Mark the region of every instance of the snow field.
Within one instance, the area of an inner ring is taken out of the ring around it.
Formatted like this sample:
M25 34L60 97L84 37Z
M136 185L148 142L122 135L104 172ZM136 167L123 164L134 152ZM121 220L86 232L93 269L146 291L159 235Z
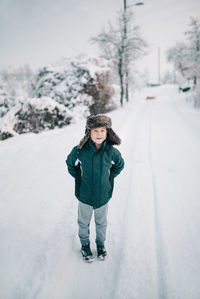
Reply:
M20 135L0 143L0 188L1 192L0 211L0 234L1 238L0 255L0 299L33 299L72 299L94 298L103 299L154 299L158 298L181 299L200 299L200 243L199 239L200 225L200 186L199 182L200 170L200 129L199 112L193 110L173 86L163 86L158 88L143 90L132 103L109 114L112 118L114 129L122 139L122 144L119 148L125 160L125 170L116 178L113 197L110 203L108 218L108 228L106 246L109 255L105 262L96 261L89 265L81 261L80 246L77 234L77 202L74 196L74 181L67 173L65 162L66 156L84 135L84 121L80 121L63 129L46 132L37 135L33 134ZM91 247L96 255L94 221L91 223ZM151 101L144 100L149 93L156 94L156 99Z

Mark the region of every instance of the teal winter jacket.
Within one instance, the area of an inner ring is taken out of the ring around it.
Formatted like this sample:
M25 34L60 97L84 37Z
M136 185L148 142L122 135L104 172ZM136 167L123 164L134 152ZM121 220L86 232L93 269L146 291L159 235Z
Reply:
M114 185L114 179L121 171L124 167L124 161L120 153L116 148L109 144L105 141L98 151L93 143L90 138L87 143L80 150L76 145L68 156L66 162L68 169L69 173L75 178L75 194L79 201L92 206L97 209L107 203L112 196L113 189Z

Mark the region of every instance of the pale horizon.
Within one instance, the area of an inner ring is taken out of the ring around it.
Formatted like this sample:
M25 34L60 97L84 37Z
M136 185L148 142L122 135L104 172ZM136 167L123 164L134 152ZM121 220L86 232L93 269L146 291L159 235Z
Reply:
M99 1L89 0L84 1L74 0L72 4L69 1L59 0L55 2L52 0L34 1L12 1L0 0L0 17L1 51L0 70L10 67L16 68L27 64L34 70L47 64L52 63L64 57L73 57L81 54L98 55L97 47L90 44L89 39L99 33L103 27L106 27L109 21L114 22L118 11L123 8L123 0L103 0ZM200 15L200 2L196 0L189 1L157 0L144 1L144 5L134 8L136 22L140 27L141 33L150 46L150 53L143 59L138 61L139 69L143 70L147 69L151 76L152 80L156 80L158 71L158 49L160 49L160 62L161 76L170 67L166 61L165 55L167 48L171 47L178 41L185 40L184 33L188 28L191 16L196 17ZM127 0L127 4L130 5L138 1Z

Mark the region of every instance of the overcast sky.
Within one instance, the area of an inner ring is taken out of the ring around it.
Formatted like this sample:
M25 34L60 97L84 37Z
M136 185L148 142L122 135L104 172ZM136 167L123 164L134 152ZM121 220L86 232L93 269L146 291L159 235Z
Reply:
M108 21L112 22L116 17L118 11L123 8L123 0L26 0L0 0L0 70L10 66L17 67L28 63L33 70L48 63L54 62L63 57L73 57L82 53L96 54L97 50L96 47L90 44L89 39L99 33L103 27L107 25ZM200 0L144 0L144 5L140 6L134 7L136 22L140 25L142 34L149 44L151 52L140 64L142 69L145 65L151 74L152 78L156 79L158 67L158 47L160 47L161 53L161 72L163 73L167 67L164 56L166 49L184 38L184 31L187 30L190 16L200 16ZM127 0L127 6L137 2L138 1Z

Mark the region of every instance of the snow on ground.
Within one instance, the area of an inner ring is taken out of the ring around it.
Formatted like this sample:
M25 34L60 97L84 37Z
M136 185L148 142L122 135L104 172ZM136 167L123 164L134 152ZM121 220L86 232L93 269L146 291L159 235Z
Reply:
M119 148L126 161L125 169L115 182L114 194L110 204L108 219L107 247L108 255L106 262L96 261L89 265L83 262L80 255L80 247L77 235L77 202L73 194L73 180L67 172L65 164L66 156L74 145L78 143L84 133L84 122L80 121L65 128L38 134L27 134L14 137L0 143L0 188L1 192L0 211L0 235L1 239L0 254L0 299L85 299L148 299L166 298L173 299L200 299L200 243L199 239L200 227L200 186L199 182L200 172L200 114L184 101L184 95L178 94L176 86L162 86L152 90L146 89L136 96L133 101L124 108L112 112L113 127L122 139L122 144ZM91 226L91 245L95 254L95 237L94 222ZM146 95L156 95L156 100L145 101Z

